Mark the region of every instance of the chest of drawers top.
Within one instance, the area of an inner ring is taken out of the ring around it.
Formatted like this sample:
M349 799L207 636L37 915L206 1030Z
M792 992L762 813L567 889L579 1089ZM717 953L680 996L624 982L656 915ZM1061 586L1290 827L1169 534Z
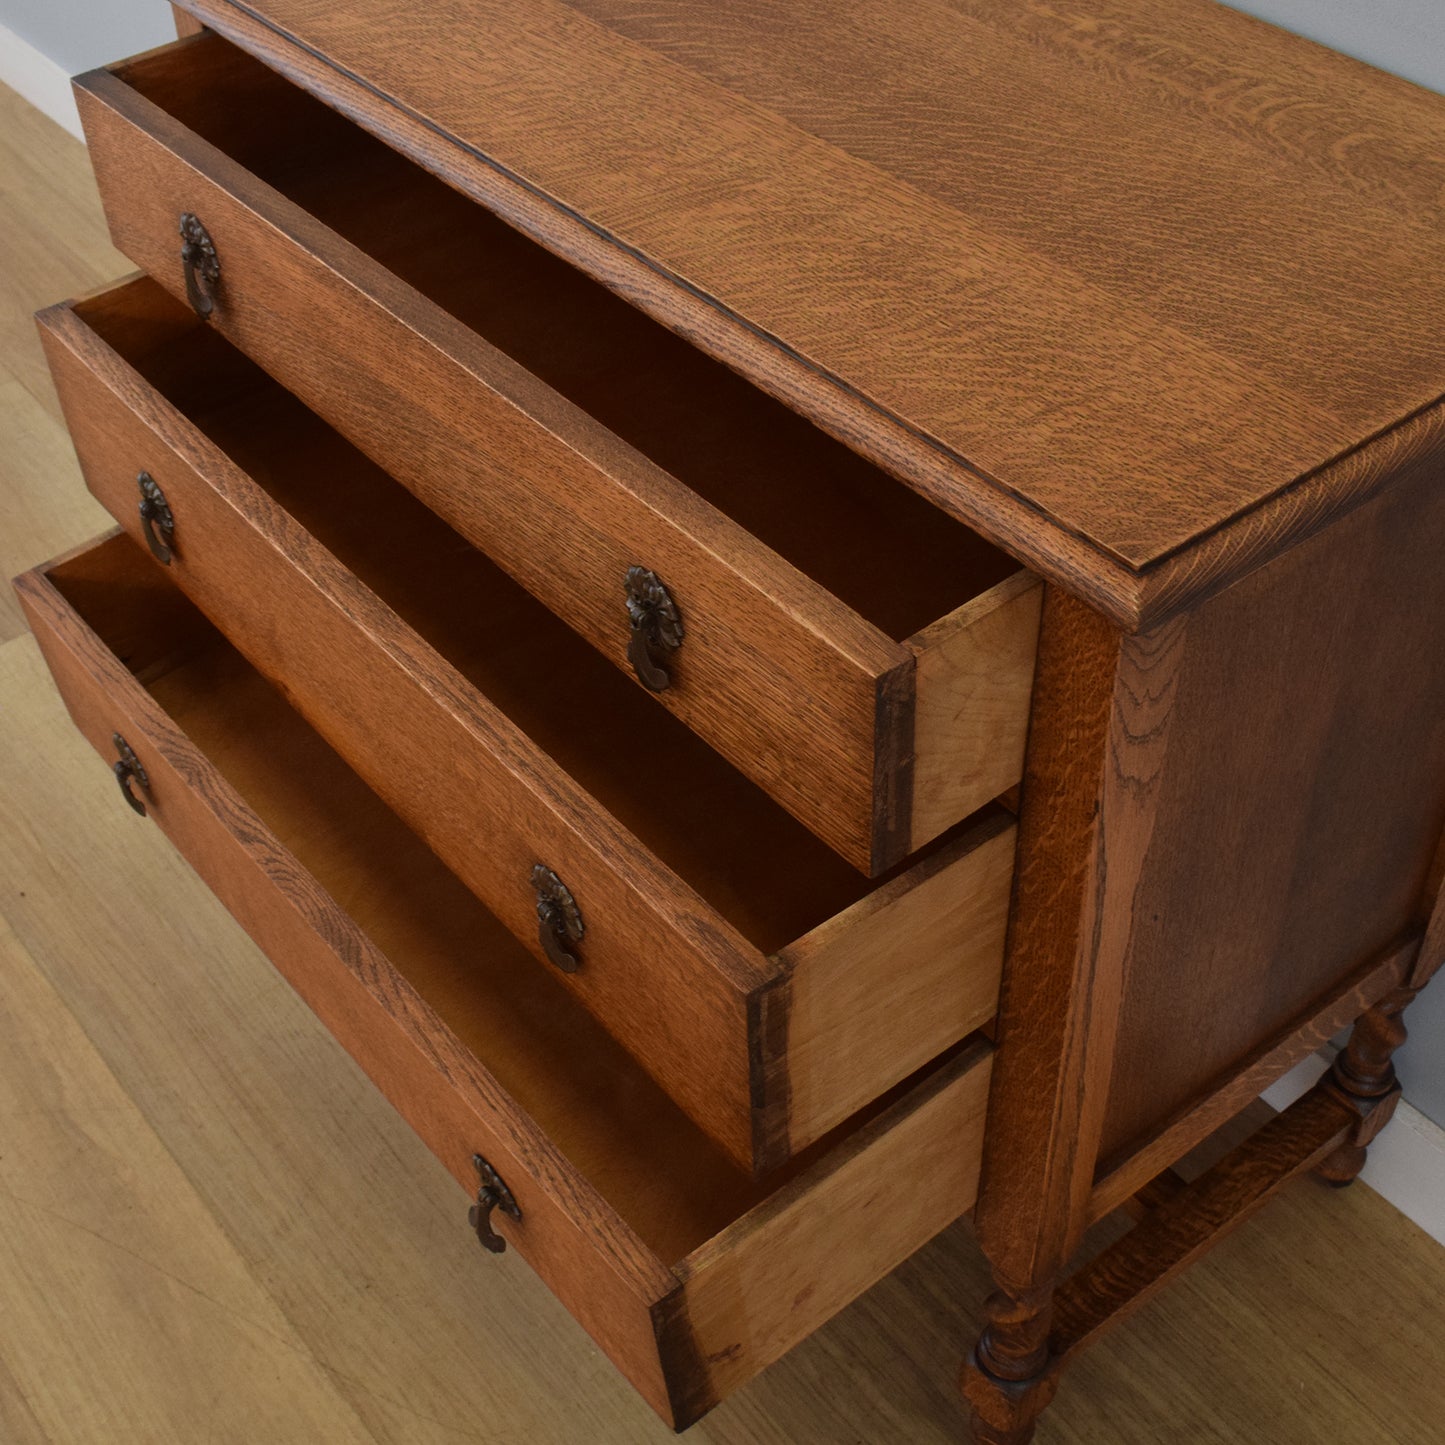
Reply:
M1368 494L1380 467L1367 445L1445 395L1445 362L1433 323L1445 301L1445 240L1440 227L1445 119L1428 93L1206 0L1161 7L1137 0L1072 10L987 0L720 6L596 0L400 5L391 0L185 0L184 8L910 483L936 503L1126 626L1144 625L1221 587Z

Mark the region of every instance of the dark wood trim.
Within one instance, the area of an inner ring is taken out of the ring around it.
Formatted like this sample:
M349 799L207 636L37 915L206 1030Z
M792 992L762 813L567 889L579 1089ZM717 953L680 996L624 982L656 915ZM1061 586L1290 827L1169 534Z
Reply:
M875 688L872 795L872 833L870 843L869 873L876 875L908 854L913 828L913 810L917 660L913 658L879 675Z
M1110 1326L1122 1321L1195 1260L1255 1212L1287 1183L1318 1165L1348 1136L1356 1121L1353 1111L1328 1089L1317 1087L1260 1129L1186 1188L1179 1190L1118 1241L1072 1277L1057 1293L1050 1351L1056 1369Z

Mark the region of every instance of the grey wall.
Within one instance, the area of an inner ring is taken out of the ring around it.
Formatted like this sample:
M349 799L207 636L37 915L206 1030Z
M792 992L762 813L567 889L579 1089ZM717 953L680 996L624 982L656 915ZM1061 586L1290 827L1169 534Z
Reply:
M1228 0L1233 8L1250 13L1423 84L1445 92L1445 7L1440 0ZM72 73L162 42L172 34L168 5L161 0L0 0L0 22Z
M1225 0L1232 8L1249 13L1436 90L1445 92L1445 5L1439 0Z
M1411 1038L1399 1055L1398 1066L1407 1100L1438 1124L1445 1128L1445 973L1416 1002L1406 1016Z
M1231 0L1233 7L1292 30L1445 93L1445 0ZM162 42L173 35L170 7L161 0L0 0L0 23L73 73ZM1399 1062L1408 1097L1438 1123L1445 1127L1445 983L1445 978L1416 1004L1409 1018L1412 1037Z
M0 0L0 23L72 74L173 39L175 35L171 9L163 0Z

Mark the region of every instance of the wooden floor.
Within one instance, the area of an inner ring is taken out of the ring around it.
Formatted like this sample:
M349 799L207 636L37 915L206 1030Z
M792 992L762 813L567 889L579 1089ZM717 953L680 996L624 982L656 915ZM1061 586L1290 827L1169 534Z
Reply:
M516 1256L486 1257L466 1228L466 1200L154 829L121 805L107 767L71 731L8 593L0 603L0 1375L0 1441L7 1445L201 1445L363 1445L642 1445L670 1437ZM1309 1181L1283 1198L1073 1370L1039 1437L1041 1445L1247 1442L1251 1445L1435 1445L1445 1437L1445 1253L1364 1186L1337 1195ZM27 317L36 308L130 269L107 245L81 146L0 90L0 559L11 574L108 525L82 488ZM692 1432L697 1445L926 1445L964 1437L952 1379L987 1286L968 1227L956 1226Z

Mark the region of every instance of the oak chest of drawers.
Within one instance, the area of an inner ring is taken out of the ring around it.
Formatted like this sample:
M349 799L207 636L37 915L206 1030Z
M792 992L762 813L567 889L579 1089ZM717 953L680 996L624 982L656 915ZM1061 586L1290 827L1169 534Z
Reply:
M661 1415L681 1429L970 1210L999 1287L962 1377L979 1441L1026 1441L1068 1358L1300 1173L1348 1183L1395 1104L1400 1015L1445 955L1445 569L1445 356L1435 324L1445 297L1445 103L1216 6L1089 2L1079 14L1001 4L729 7L587 0L404 7L377 0L186 0L178 42L76 82L113 239L147 273L41 314L42 337L88 485L122 529L18 579L22 601L67 705L137 812L153 817L474 1199L469 1220L486 1249L517 1248ZM1352 1040L1318 1088L1196 1178L1173 1167L1277 1077L1352 1022ZM1138 1222L1099 1256L1074 1261L1087 1227L1119 1208Z

